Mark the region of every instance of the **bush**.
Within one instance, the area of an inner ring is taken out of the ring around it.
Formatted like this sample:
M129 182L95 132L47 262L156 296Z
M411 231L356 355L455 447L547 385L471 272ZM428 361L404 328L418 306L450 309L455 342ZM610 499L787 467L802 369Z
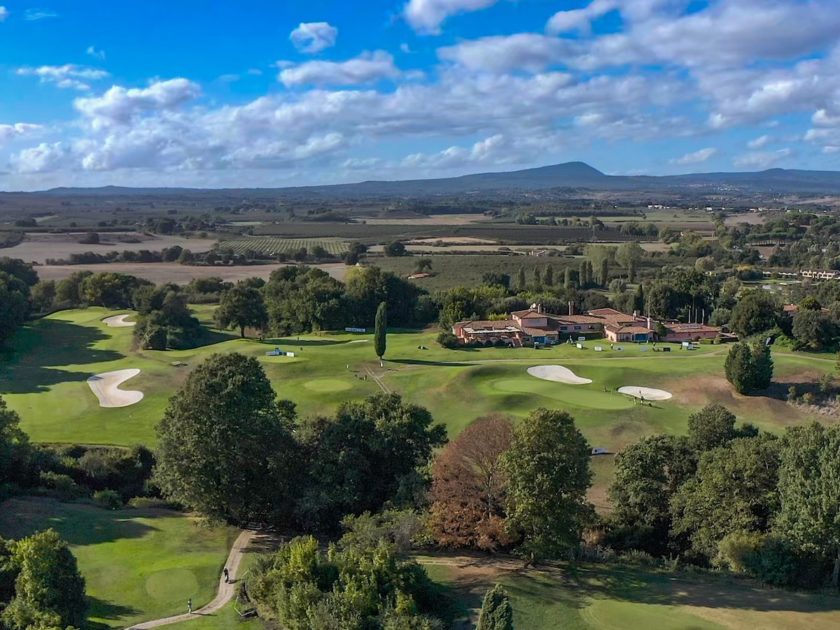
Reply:
M122 500L118 492L111 490L101 490L93 493L93 500L101 507L111 510L115 510L120 509L123 505Z
M71 500L83 497L88 495L87 490L80 486L68 475L47 471L39 474L39 483L44 489L48 490L50 494L64 500Z
M437 338L437 342L443 347L449 349L454 349L459 346L459 342L457 337L453 333L446 331L444 331L439 334Z
M715 566L726 567L738 573L744 573L755 560L756 556L764 543L765 535L757 532L748 532L741 531L730 533L719 542L718 549L718 554L714 561Z
M765 538L761 545L755 553L749 554L745 557L747 571L765 583L776 586L796 586L813 588L822 585L829 570L828 564L825 560L803 554L799 552L790 544L778 538L770 536Z

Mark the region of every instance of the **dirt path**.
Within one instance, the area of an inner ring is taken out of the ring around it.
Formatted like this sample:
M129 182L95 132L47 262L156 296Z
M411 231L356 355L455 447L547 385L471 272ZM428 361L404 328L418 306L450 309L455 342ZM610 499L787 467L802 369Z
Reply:
M384 383L381 376L377 376L372 369L368 368L366 370L368 374L375 383L381 388L383 392L387 394L391 394L391 391Z
M236 577L244 554L256 533L249 530L243 530L234 542L224 566L229 570L231 582L225 584L224 577L220 576L217 594L211 602L190 614L183 614L145 622L132 626L127 630L139 630L158 627L191 620L203 615L212 615L217 612L233 599L237 590Z

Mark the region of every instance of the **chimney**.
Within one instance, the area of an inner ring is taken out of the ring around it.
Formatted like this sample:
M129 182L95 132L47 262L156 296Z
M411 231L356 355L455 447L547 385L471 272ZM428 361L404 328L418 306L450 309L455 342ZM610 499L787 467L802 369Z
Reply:
M570 316L574 315L574 310L573 303L574 302L570 301L568 303L568 313Z
M634 319L638 317L639 315L639 314L638 310L635 310L634 309L633 314Z
M647 318L647 328L650 330L652 330L651 323L651 319L649 315Z

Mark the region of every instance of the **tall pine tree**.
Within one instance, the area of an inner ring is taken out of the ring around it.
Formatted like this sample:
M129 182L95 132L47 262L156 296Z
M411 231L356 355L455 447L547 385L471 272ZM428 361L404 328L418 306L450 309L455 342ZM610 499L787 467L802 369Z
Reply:
M495 584L485 595L476 630L513 630L513 610L508 596L506 592L500 584Z

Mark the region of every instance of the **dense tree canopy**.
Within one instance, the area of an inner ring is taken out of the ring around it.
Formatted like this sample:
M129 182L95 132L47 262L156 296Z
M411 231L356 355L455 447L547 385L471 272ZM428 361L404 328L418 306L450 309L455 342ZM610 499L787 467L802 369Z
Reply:
M832 583L836 588L840 574L840 455L840 428L824 426L816 423L809 426L789 429L782 441L779 475L779 498L781 506L773 527L774 532L803 552L834 560Z
M440 620L434 616L440 608L437 595L423 568L415 562L398 558L390 546L381 542L373 547L343 542L337 547L331 546L327 553L320 551L318 541L311 537L295 539L281 547L275 554L261 558L253 569L249 584L249 593L263 619L274 621L287 630L310 630L314 628L381 630L435 630L441 627Z
M12 630L57 629L83 626L87 609L87 601L85 595L85 582L79 572L75 558L66 544L55 531L50 529L8 544L10 552L7 559L14 581L14 595L7 607L0 614L0 624Z
M593 518L593 511L585 496L593 477L589 467L590 447L568 413L538 408L515 428L511 446L503 457L504 467L509 479L507 499L508 524L511 531L522 537L521 552L532 561L557 557L576 550L584 527Z
M240 283L222 294L220 305L216 312L216 318L222 328L235 327L240 330L240 336L244 338L246 328L264 329L268 322L268 315L261 291L244 283Z
M719 404L709 404L701 410L689 416L688 423L689 438L694 448L698 451L704 451L724 445L736 435L735 426L736 417L726 408Z
M769 346L761 342L739 342L730 347L725 363L725 372L727 379L739 393L745 394L766 389L771 383L773 372L773 362Z
M298 431L308 469L308 478L298 504L299 518L307 529L334 531L344 515L378 510L388 501L410 500L418 482L416 470L429 462L434 449L446 442L445 427L434 423L428 411L415 405L404 403L398 395L382 395L372 396L364 401L342 404L334 418L316 418L307 421Z
M191 373L182 389L172 398L158 429L159 442L155 480L167 497L204 514L241 523L253 520L279 519L278 512L289 507L284 504L296 484L298 465L291 430L294 414L290 403L278 403L268 380L256 359L237 354L217 354L209 357Z
M432 468L430 526L437 542L443 546L468 547L491 550L506 546L513 542L506 529L506 510L507 479L502 464L502 456L510 447L513 434L513 426L510 420L502 416L488 416L474 421L439 453Z
M732 310L729 325L740 337L744 338L771 330L776 326L781 315L781 309L775 298L766 291L756 289L744 293L740 297Z
M771 518L778 509L777 487L779 462L779 442L772 436L761 437L736 439L724 446L708 451L702 455L695 476L682 485L672 500L673 528L675 534L688 536L693 552L714 560L721 541L732 532L765 532L769 527Z
M688 439L684 437L660 435L645 438L628 447L615 457L615 477L609 491L613 506L611 519L619 544L658 554L666 553L669 549L669 533L671 529L670 501L682 484L694 474L697 464L697 456Z

